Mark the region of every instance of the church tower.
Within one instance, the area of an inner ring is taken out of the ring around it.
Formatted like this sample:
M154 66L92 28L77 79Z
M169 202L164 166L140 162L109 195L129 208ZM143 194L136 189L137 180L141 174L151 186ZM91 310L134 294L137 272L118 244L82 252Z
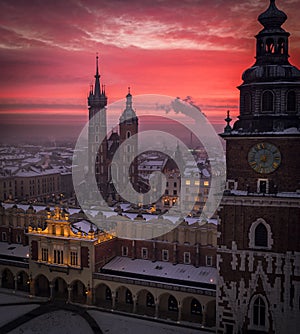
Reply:
M107 138L106 136L107 132L106 115L107 97L105 93L105 87L100 85L99 63L98 65L99 56L96 56L96 70L94 87L91 86L88 98L89 120L89 131L88 135L89 147L89 155L88 168L90 177L96 177L96 182L105 199L107 196L108 164L107 163Z
M217 296L217 333L298 333L300 324L299 318L300 298L300 167L300 70L289 63L288 43L289 35L282 27L287 18L286 14L277 8L275 1L271 0L268 9L257 18L264 28L256 35L256 63L242 74L243 83L238 87L240 91L240 114L232 129L229 114L226 120L228 124L221 136L226 140L227 186L220 208L219 215L218 267L219 277Z
M138 145L137 137L131 138L133 136L138 134L138 119L132 105L132 96L130 92L130 87L128 87L128 93L126 96L126 107L119 119L119 126L120 146L126 141L128 142L123 146L124 154L122 153L123 159L130 159L126 162L132 161L132 157L137 157ZM133 187L137 187L138 177L138 165L135 159L130 168L130 177Z

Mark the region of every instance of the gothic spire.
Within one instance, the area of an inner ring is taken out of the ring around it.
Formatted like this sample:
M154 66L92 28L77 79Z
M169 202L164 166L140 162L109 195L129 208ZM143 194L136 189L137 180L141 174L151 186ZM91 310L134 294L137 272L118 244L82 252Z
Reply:
M98 54L97 52L96 61L96 68L95 83L94 94L96 97L100 97L101 93L100 88L100 82L99 67L98 62L99 56L98 58Z

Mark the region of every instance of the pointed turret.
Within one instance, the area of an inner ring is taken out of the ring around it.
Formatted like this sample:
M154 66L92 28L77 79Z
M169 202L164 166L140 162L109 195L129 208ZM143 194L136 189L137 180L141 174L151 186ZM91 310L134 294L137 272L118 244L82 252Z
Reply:
M97 54L96 59L96 68L95 81L94 88L91 84L90 89L90 90L88 98L88 103L90 110L93 109L93 113L90 113L90 119L95 115L95 111L94 109L100 109L104 108L107 104L107 97L105 93L105 87L103 84L101 88L100 82L99 65L99 58Z
M98 60L99 58L97 54L96 59L96 68L95 81L95 85L94 96L96 97L100 97L101 93L100 88L100 82L99 67Z
M126 96L126 107L121 116L119 122L121 123L119 124L126 122L127 124L136 123L138 122L138 119L134 110L132 106L132 96L130 92L130 87L128 87L128 93Z

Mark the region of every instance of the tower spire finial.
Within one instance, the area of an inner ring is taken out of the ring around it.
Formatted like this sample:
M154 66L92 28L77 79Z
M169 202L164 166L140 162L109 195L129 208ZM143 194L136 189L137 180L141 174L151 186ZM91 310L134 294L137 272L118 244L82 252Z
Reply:
M98 58L99 60L98 51L96 54L96 68L95 83L95 87L94 94L96 97L100 97L101 93L100 86L100 78L99 71Z

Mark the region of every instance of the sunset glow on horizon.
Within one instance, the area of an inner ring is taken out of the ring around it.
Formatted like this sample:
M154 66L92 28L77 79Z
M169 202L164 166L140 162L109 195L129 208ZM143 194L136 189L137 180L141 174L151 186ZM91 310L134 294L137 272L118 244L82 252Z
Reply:
M238 115L239 92L236 87L242 83L241 76L244 71L255 63L255 35L263 28L256 19L269 5L269 0L246 1L226 0L138 1L98 1L94 0L40 1L18 1L0 0L1 21L0 54L1 77L0 82L0 118L2 124L43 124L47 119L47 124L56 124L59 118L60 125L73 123L80 124L87 119L87 96L90 84L94 83L96 53L99 52L101 84L105 84L109 104L124 97L127 93L127 86L131 86L133 96L141 94L159 94L184 98L189 95L213 123L222 123L228 109L234 118ZM291 64L300 67L300 33L298 0L279 1L275 4L289 16L282 28L291 33L289 51Z

